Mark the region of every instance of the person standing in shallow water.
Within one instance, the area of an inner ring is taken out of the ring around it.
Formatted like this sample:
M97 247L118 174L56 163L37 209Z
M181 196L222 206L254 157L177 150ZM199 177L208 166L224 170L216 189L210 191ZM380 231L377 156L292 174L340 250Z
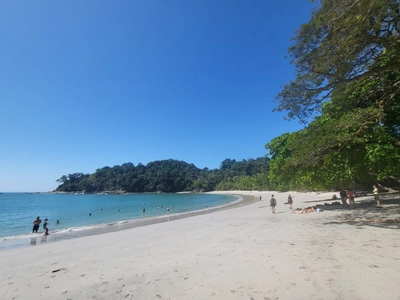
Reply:
M275 198L274 199L274 195L272 195L270 199L270 204L272 211L272 213L275 213L275 208L277 204L277 202Z
M37 233L41 222L41 220L39 216L36 218L37 219L33 221L33 226L32 233Z
M48 223L48 219L47 218L44 220L43 227L44 232L47 228Z

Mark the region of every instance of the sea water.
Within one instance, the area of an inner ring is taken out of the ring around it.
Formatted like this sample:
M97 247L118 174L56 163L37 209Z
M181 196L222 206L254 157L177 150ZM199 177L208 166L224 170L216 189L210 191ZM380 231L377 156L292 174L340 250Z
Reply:
M64 232L64 237L72 237L71 232L80 232L83 236L82 232L90 232L90 229L97 228L114 227L113 230L124 229L119 225L132 223L142 220L150 220L172 215L178 215L201 210L206 210L221 206L228 205L239 198L229 195L205 194L121 194L117 195L97 194L50 194L4 193L0 195L0 249L26 244L26 240L30 239L30 244L36 244L37 237L43 235L43 225L44 219L48 218L49 240L62 239ZM33 221L39 216L42 221L38 233L32 233Z

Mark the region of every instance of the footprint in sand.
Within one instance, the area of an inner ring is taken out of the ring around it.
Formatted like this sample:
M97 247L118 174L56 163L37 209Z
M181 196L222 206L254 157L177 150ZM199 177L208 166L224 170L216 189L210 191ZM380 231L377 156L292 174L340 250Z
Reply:
M312 283L316 290L319 291L321 290L321 288L318 283L314 282Z
M371 264L371 265L368 266L371 268L379 268L379 266Z
M307 269L307 267L305 266L300 266L299 269Z
M327 280L327 284L329 287L333 287L331 286L335 283L335 279L334 278L330 278L328 279Z

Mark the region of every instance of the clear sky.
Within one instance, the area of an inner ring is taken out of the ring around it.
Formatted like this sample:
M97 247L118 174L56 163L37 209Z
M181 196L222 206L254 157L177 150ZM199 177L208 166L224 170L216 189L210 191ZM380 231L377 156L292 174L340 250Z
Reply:
M294 78L294 68L286 57L291 38L300 25L309 21L313 4L306 0L255 1L198 0L124 0L112 1L108 0L30 1L0 1L0 192L21 191L50 191L57 187L56 179L75 172L92 173L99 168L131 162L135 165L163 159L176 159L191 163L200 168L218 168L225 158L240 160L265 156L267 152L263 146L273 138L303 128L297 121L288 122L283 119L285 114L271 112L277 104L274 99L284 84Z

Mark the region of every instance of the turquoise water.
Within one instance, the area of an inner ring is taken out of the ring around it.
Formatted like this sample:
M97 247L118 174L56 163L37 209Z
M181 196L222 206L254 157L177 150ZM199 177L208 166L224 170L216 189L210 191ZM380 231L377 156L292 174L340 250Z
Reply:
M130 194L126 195L86 194L36 194L14 193L2 193L0 197L1 216L0 221L0 248L2 248L1 243L18 244L18 240L32 239L42 235L43 231L42 227L44 219L48 218L49 237L66 232L80 231L92 228L107 227L111 225L118 225L145 219L160 218L166 215L174 215L226 205L235 201L237 197L229 195L199 194ZM32 234L33 222L39 215L42 221L38 233ZM169 205L170 210L166 211ZM55 222L59 220L59 225Z

